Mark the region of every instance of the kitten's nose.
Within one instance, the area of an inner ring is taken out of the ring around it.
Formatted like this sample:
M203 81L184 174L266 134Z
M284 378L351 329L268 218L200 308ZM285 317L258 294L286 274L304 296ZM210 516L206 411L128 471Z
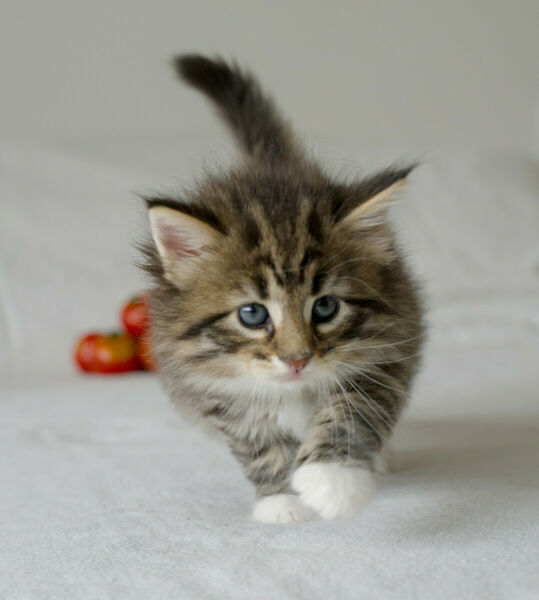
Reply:
M297 355L291 355L280 358L289 368L289 369L293 375L299 374L306 366L310 359L311 355L310 354L301 356Z

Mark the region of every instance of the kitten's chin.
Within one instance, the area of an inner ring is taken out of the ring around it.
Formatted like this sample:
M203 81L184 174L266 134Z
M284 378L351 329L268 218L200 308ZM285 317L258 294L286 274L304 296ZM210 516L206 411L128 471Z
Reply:
M275 376L274 380L281 384L305 385L309 378L309 377L301 373L297 374L286 373L284 374L279 374Z
M275 374L270 378L264 380L266 381L270 381L286 390L295 391L305 388L317 388L324 383L329 384L333 378L332 374L323 368L317 368L315 369L307 369L299 373L295 374L287 372L284 373L280 372Z
M296 377L279 375L269 379L260 380L261 384L279 391L282 392L294 393L299 391L308 386L308 377Z

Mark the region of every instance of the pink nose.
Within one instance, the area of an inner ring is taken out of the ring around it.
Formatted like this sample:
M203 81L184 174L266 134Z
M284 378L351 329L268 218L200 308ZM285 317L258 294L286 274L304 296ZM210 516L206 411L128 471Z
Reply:
M288 367L292 374L295 375L299 374L305 367L309 361L309 357L304 357L300 359L291 358L286 356L283 360Z

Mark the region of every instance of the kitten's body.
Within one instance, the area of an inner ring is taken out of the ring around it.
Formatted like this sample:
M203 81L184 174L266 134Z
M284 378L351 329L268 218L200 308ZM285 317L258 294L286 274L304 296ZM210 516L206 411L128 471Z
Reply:
M236 67L195 56L178 58L176 65L183 78L214 100L247 155L243 163L228 173L206 177L186 198L148 198L154 245L147 247L148 267L157 282L150 297L154 344L161 374L172 399L222 432L260 496L253 515L261 521L284 521L353 516L370 497L374 465L405 404L417 366L422 334L421 311L414 283L408 274L385 217L389 203L411 169L390 169L352 184L337 183L302 155L291 135L255 81ZM243 321L254 317L268 319L254 326Z

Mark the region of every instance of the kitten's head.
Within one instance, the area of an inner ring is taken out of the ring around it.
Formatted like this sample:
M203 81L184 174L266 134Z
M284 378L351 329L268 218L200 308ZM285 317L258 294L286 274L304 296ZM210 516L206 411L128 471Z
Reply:
M404 271L386 218L389 206L403 184L411 168L391 168L352 184L334 183L320 169L302 157L288 131L252 77L227 64L198 57L181 57L176 63L181 76L215 101L247 154L243 165L222 176L209 176L183 198L149 197L148 204L153 242L147 250L149 268L157 282L150 299L155 349L164 377L179 377L192 386L212 386L221 392L274 392L282 394L305 386L337 385L339 375L355 374L362 365L374 362L386 340L405 339L417 310L413 288Z
M267 386L282 391L302 385L319 385L343 369L345 363L372 359L368 341L362 352L359 342L393 323L400 312L393 304L400 270L386 215L390 202L404 182L408 169L388 170L353 186L335 185L319 177L302 177L292 171L246 167L224 177L209 179L184 201L156 197L148 200L149 214L156 252L153 268L161 287L155 294L153 315L157 336L158 351L169 368L178 367L191 373L228 382L228 386Z

